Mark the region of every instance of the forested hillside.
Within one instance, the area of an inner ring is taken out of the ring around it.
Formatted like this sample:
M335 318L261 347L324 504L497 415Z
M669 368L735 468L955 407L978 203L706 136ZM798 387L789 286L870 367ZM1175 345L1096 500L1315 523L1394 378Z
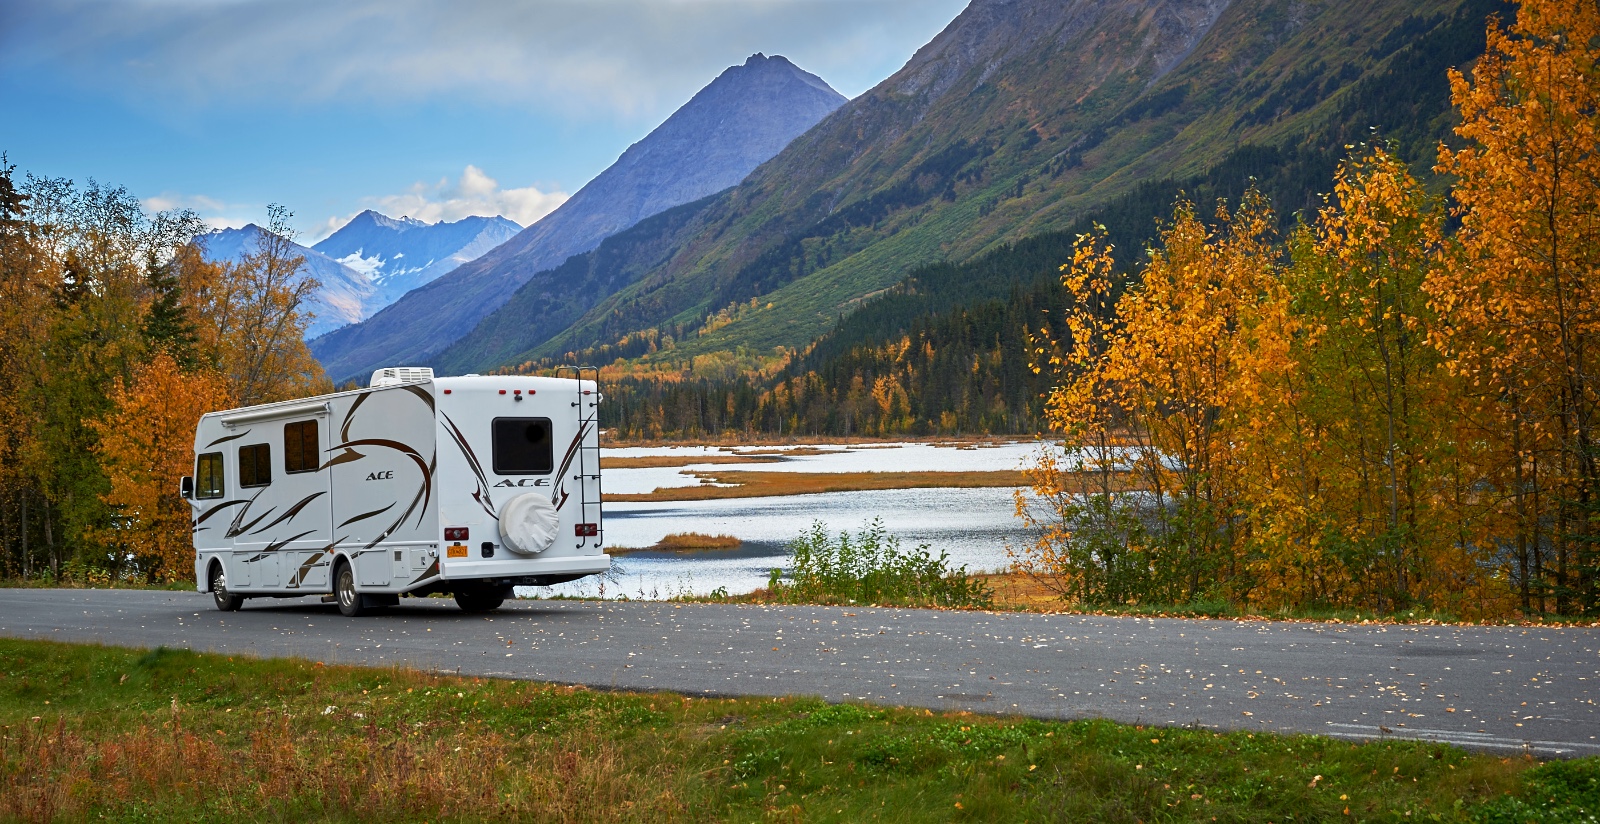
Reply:
M1071 258L1074 239L1098 225L1106 226L1121 271L1134 272L1180 194L1196 203L1237 202L1251 184L1277 204L1277 225L1287 233L1303 216L1314 215L1349 141L1383 140L1397 156L1421 158L1411 165L1422 180L1431 180L1437 144L1455 141L1446 71L1469 63L1483 52L1485 11L1498 5L1487 1L1466 6L1447 18L1409 18L1395 33L1387 66L1349 88L1335 119L1283 146L1241 146L1204 173L1182 179L1148 181L1080 219L1074 226L1009 244L966 263L922 266L886 292L861 303L776 371L765 373L674 374L673 364L713 363L715 356L674 360L661 351L659 336L635 335L622 345L580 350L574 358L599 364L654 355L659 370L616 369L608 414L620 437L667 437L780 432L838 435L905 434L1029 434L1043 429L1043 398L1050 376L1035 375L1020 358L1024 331L1045 328L1058 336L1067 298L1060 292L1058 267ZM666 335L694 334L693 330L673 326Z
M1100 0L1065 3L1001 3L979 0L894 77L842 108L733 190L713 198L661 238L627 240L652 256L630 260L628 282L552 339L544 327L518 335L513 325L492 318L439 361L453 368L521 365L653 335L659 349L643 358L649 364L736 350L766 354L806 347L861 300L892 286L921 265L969 261L1012 242L1084 226L1086 217L1136 193L1164 208L1179 188L1215 169L1255 173L1289 211L1313 205L1345 143L1369 139L1375 126L1426 167L1433 141L1447 132L1449 117L1443 68L1468 61L1482 48L1482 20L1500 4L1487 0L1319 5L1253 0L1230 3L1164 2L1136 15L1132 4ZM543 295L515 295L503 310L506 318L532 316Z

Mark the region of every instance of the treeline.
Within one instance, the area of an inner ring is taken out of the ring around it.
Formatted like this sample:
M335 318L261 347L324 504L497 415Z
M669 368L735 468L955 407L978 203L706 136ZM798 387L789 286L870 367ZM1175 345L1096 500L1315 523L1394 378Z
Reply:
M308 317L299 307L318 284L300 274L302 260L290 254L286 211L273 207L271 231L255 253L236 265L207 263L197 245L208 228L190 211L149 214L124 189L17 174L0 158L0 574L36 578L175 580L192 574L189 511L177 494L178 479L190 470L195 424L205 411L301 396L330 388L302 341Z
M1119 295L1120 269L1103 231L1081 240L1062 279L1075 307L1069 338L1035 337L1034 364L1062 375L1045 415L1073 448L1039 465L1029 511L1042 536L1019 556L1024 565L1071 599L1093 603L1178 603L1218 599L1263 608L1437 609L1459 615L1595 615L1600 599L1600 251L1600 11L1590 0L1527 0L1510 31L1488 30L1488 51L1468 77L1450 74L1461 147L1440 149L1437 172L1452 184L1444 198L1431 195L1388 148L1359 146L1339 169L1324 208L1283 238L1266 198L1254 192L1212 215L1180 200L1134 286Z

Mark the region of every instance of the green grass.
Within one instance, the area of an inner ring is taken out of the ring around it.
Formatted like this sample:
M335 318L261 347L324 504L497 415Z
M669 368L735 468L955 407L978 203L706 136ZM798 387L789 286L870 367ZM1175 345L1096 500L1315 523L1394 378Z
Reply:
M8 820L539 821L1062 821L1128 822L1439 821L1581 821L1600 799L1600 763L1593 759L1542 766L1413 741L1358 745L1314 737L1146 728L1101 721L1063 723L827 703L812 698L735 699L610 692L519 682L447 677L402 670L337 667L296 660L263 661L166 650L143 651L0 639L0 817Z

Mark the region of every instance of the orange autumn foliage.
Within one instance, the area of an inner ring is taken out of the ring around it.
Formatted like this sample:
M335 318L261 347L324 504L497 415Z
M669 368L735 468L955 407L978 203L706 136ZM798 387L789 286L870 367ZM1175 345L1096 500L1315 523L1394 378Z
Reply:
M1487 473L1505 494L1497 512L1500 539L1513 548L1523 608L1594 611L1600 606L1597 590L1596 510L1600 500L1600 302L1600 10L1592 0L1528 0L1509 31L1489 26L1488 51L1468 76L1451 72L1452 96L1463 117L1457 133L1471 143L1458 150L1441 149L1438 171L1460 178L1451 195L1461 224L1453 249L1427 283L1433 306L1450 321L1430 330L1431 339L1468 388L1461 410L1495 454Z
M1099 603L1217 601L1258 608L1429 609L1464 616L1600 612L1600 310L1600 8L1582 0L1528 0L1509 31L1490 23L1487 54L1467 77L1450 76L1464 148L1441 147L1438 171L1453 176L1450 207L1461 228L1451 237L1445 207L1384 146L1359 147L1340 168L1326 206L1283 247L1266 243L1266 205L1252 197L1208 227L1184 201L1116 305L1114 321L1098 321L1118 282L1100 235L1083 237L1062 282L1081 308L1067 343L1034 342L1033 362L1067 374L1050 398L1051 423L1068 437L1068 450L1043 456L1018 511L1041 532L1019 555L1019 565L1070 598ZM1075 466L1110 473L1132 469L1135 489L1062 488L1062 470Z
M233 406L222 376L211 372L184 374L166 352L158 352L150 361L137 369L130 385L117 381L111 390L114 412L90 424L100 437L96 451L110 482L110 489L102 498L115 514L113 523L98 530L94 537L108 547L115 547L132 555L148 581L173 581L193 575L189 504L177 495L180 478L192 472L194 431L203 412Z

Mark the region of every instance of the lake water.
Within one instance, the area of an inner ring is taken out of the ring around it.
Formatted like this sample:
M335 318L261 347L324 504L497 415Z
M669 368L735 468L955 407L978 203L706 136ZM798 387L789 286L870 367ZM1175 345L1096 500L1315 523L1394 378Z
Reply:
M676 502L606 503L604 536L607 546L648 547L670 534L691 532L732 535L745 543L734 550L684 553L637 552L616 556L608 579L593 577L557 587L529 589L527 593L660 599L686 593L707 594L721 587L734 595L765 586L771 569L785 566L787 544L817 520L834 532L858 530L874 517L881 519L888 533L899 537L903 550L927 543L933 553L947 552L954 566L966 565L970 571L994 571L1009 565L1005 548L1030 539L1014 512L1013 490L1006 488L938 488L814 494L776 497ZM1019 469L1040 447L1030 442L976 448L925 444L896 444L819 448L823 454L790 454L779 448L662 447L605 450L606 457L702 456L736 454L776 455L777 462L724 465L693 464L680 468L606 469L604 490L615 493L646 493L658 488L696 485L699 481L688 472L719 470L798 472L941 471L994 471Z

